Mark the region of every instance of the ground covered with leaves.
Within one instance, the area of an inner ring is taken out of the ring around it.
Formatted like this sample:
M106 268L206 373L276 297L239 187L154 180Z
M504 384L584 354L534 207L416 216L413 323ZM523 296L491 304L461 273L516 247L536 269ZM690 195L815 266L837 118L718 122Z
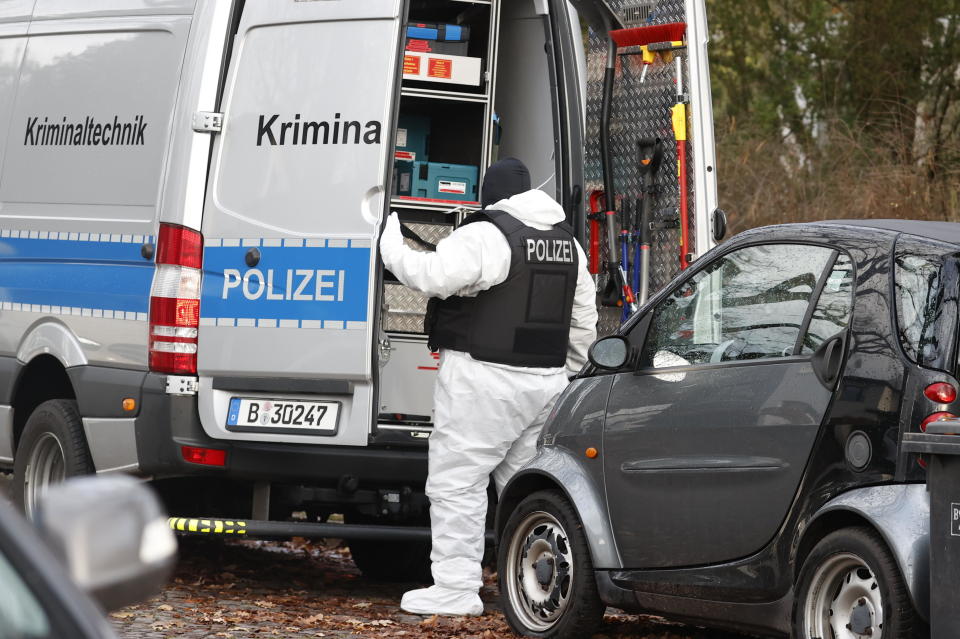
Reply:
M207 638L241 639L249 637L329 638L366 637L421 639L463 638L490 639L513 637L499 609L495 575L488 575L482 595L487 611L481 618L422 617L403 613L397 605L403 592L420 584L390 584L364 579L351 561L348 548L341 543L230 541L181 538L181 557L174 579L161 595L149 601L110 614L114 626L123 639ZM611 609L596 639L744 639L737 635L668 624L663 620L619 614Z

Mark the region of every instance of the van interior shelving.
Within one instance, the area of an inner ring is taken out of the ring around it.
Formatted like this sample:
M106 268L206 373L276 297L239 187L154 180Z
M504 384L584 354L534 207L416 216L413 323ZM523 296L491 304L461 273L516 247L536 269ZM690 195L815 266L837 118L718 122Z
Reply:
M457 25L469 29L469 42L453 48L481 61L477 84L411 80L406 73L402 82L391 203L391 210L398 212L401 222L433 245L451 232L469 213L479 209L479 188L485 168L500 157L517 156L529 166L533 186L541 186L552 194L557 156L550 55L544 16L538 13L533 2L490 0L411 0L408 25ZM386 272L384 276L382 327L385 355L380 377L379 430L406 429L429 424L432 407L432 382L439 363L426 347L424 320L428 298L407 288ZM450 185L462 184L467 193L443 194L444 179ZM425 250L424 246L408 239L407 244L415 250ZM417 185L422 198L410 184L414 177L422 178ZM413 376L423 376L423 383L411 383ZM433 165L449 167L451 178L442 170ZM424 178L433 180L424 193ZM427 159L433 168L425 168Z

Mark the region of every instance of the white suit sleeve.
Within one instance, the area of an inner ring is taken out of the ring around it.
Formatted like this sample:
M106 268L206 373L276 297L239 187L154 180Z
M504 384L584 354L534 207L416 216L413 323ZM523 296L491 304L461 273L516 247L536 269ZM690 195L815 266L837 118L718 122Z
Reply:
M380 240L380 250L384 265L405 285L429 296L445 299L467 288L482 290L503 281L509 268L509 257L497 254L496 235L492 244L486 236L490 235L483 227L493 225L480 223L463 226L438 243L435 252L424 252L413 250L403 242L399 220L394 212L389 219ZM509 248L505 241L500 241L508 252ZM494 234L501 233L493 227Z
M587 266L587 258L579 242L575 242L579 260L577 285L575 291L570 328L568 353L566 365L568 374L575 374L587 363L587 352L591 344L596 340L597 334L598 313L596 305L596 286Z

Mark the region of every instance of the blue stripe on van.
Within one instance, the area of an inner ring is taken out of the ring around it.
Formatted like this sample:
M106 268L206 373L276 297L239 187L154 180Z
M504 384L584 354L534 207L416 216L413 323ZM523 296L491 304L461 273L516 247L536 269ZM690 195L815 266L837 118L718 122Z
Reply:
M255 268L249 268L244 262L249 246L206 246L204 252L204 273L201 312L201 318L273 320L312 320L342 322L367 322L371 248L367 246L354 246L352 242L349 246L260 246L261 259Z
M96 309L143 313L148 311L150 289L154 272L154 262L143 259L140 253L142 242L123 242L17 238L3 237L0 241L0 301L25 304Z

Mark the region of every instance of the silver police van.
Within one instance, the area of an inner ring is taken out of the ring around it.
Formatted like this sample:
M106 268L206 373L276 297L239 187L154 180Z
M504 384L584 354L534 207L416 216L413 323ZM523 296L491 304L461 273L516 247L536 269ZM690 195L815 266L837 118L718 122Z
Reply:
M578 13L611 11L604 1L547 0L0 0L0 464L14 469L15 496L29 513L49 484L82 473L130 472L153 479L175 513L210 519L177 519L173 525L187 532L254 534L253 522L280 522L296 512L302 524L323 525L330 513L343 513L348 525L382 524L371 536L402 542L423 538L382 525L428 523L423 489L437 360L427 347L422 322L426 301L382 272L375 242L386 212L398 210L420 246L436 242L477 205L482 170L498 157L523 157L535 181L562 203L578 229L583 230L586 65ZM361 539L353 549L362 568L394 574L402 553ZM282 526L266 532L293 534Z

